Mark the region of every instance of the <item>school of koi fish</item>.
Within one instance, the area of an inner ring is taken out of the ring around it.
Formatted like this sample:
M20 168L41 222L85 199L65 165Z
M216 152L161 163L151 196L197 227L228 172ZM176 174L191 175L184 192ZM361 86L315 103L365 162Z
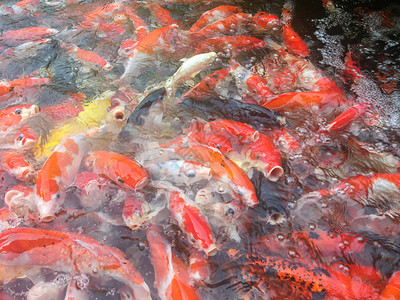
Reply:
M292 27L295 5L290 1L279 3L279 10L250 12L234 2L229 5L217 0L100 1L80 0L12 0L0 2L0 191L3 202L0 211L0 299L54 300L117 299L356 299L400 299L400 135L384 127L384 116L375 100L358 97L356 88L363 84L374 88L370 79L362 70L353 51L348 51L333 75L314 64L309 46ZM330 0L322 0L320 5L327 15L339 14L340 7ZM391 80L375 87L390 95L397 87ZM385 15L370 12L382 26L393 26Z

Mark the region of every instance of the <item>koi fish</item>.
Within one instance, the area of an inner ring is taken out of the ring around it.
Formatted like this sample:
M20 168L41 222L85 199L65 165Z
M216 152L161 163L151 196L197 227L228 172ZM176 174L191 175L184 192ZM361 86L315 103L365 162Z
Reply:
M39 40L56 34L58 33L58 30L50 28L42 27L29 27L16 30L11 30L4 33L0 36L0 41L6 44L11 46L15 46L26 42Z
M109 181L105 178L93 173L89 172L83 172L77 174L75 178L74 185L78 188L80 201L81 205L86 208L94 209L100 206L107 198L107 194Z
M192 26L189 31L191 32L195 32L200 30L206 26L216 22L224 19L232 15L243 12L241 8L227 5L222 5L224 6L219 6L204 13L202 15Z
M167 55L171 57L179 57L186 56L188 39L187 33L179 29L178 25L172 23L172 25L161 27L152 31L141 40L138 43L131 53L124 73L120 79L122 82L127 80L129 78L139 76L143 69L149 67L151 62L154 61L154 57L162 55Z
M359 118L365 113L369 106L368 104L362 103L358 103L347 110L338 116L332 121L327 126L326 130L330 132L341 131L347 128L351 123Z
M179 225L185 233L189 236L189 240L193 243L196 248L211 256L216 253L217 247L215 244L215 239L211 230L209 223L196 206L191 200L178 190L170 191L169 204L169 208L174 219L176 219Z
M310 52L307 45L301 38L293 29L291 25L291 17L289 12L286 8L283 11L284 18L283 16L282 29L282 35L284 42L285 45L290 53L292 53L297 56L301 57L305 57L309 56Z
M14 227L19 225L18 224L21 222L18 220L18 215L13 212L9 209L5 207L1 208L0 209L0 233L6 230Z
M154 16L158 23L164 26L175 24L179 25L181 23L171 17L171 13L169 11L165 9L161 6L155 3L149 2L145 2L145 5L149 10L153 16Z
M33 167L27 160L24 155L15 152L8 151L0 153L0 164L2 169L19 180L24 182L33 183L35 180L36 173Z
M61 299L64 297L65 291L65 286L61 285L56 282L46 282L40 281L30 288L27 294L27 300L38 300L46 298L55 299Z
M149 30L146 24L143 20L143 19L138 16L132 8L125 7L124 12L124 13L131 22L135 30L136 37L135 41L136 43L138 42L148 35L149 31Z
M36 10L38 5L40 4L40 0L23 0L14 4L11 8L12 12L15 14L21 14L25 12L32 12Z
M105 151L96 151L89 155L85 160L85 166L94 173L105 176L121 187L128 190L135 190L143 188L149 181L147 173L137 162L123 155Z
M235 36L226 36L220 37L210 38L201 43L196 49L193 55L197 55L203 53L212 51L220 53L220 52L227 53L228 56L237 56L239 53L244 52L257 50L265 48L267 45L265 41L256 38L243 35L237 35Z
M153 225L147 230L147 238L150 248L150 256L155 272L155 280L154 285L158 292L159 297L164 300L169 299L200 299L200 298L195 288L190 285L190 280L189 273L186 266L175 256L171 249L171 245L166 242L159 229Z
M7 230L0 234L0 282L6 283L17 277L24 276L27 271L42 268L49 268L56 271L66 272L72 275L89 274L94 277L101 277L108 276L125 284L131 289L133 294L136 299L151 299L149 288L133 265L120 250L108 246L102 245L97 241L90 237L76 233L59 232L55 231L29 228L17 228ZM71 249L67 253L65 249Z
M34 200L35 191L31 187L27 187L22 185L18 185L11 188L7 190L4 196L4 203L11 211L15 213L20 217L26 218L29 214L33 215L37 213L37 209Z
M247 33L246 27L250 24L252 20L252 16L248 14L242 13L237 13L227 17L224 19L215 22L206 26L195 32L196 36L199 36L205 38L210 38L222 36L236 35L245 34Z
M182 160L170 160L165 162L154 164L146 165L145 168L149 175L152 180L161 181L165 180L170 182L178 186L187 186L192 185L199 181L204 180L210 180L211 176L211 169L202 164L194 161Z
M400 282L399 284L400 278L400 271L396 271L390 278L386 286L382 292L380 296L380 299L385 300L392 299L396 300L400 299Z
M20 105L16 106L13 106L0 111L0 132L1 140L5 140L14 133L14 135L19 126L25 121L32 116L38 113L40 109L37 105Z
M263 107L268 108L274 111L281 111L287 109L305 108L309 108L315 106L322 108L328 107L335 108L345 102L342 94L338 91L310 91L308 92L294 92L282 94L274 97L271 97L269 101L262 105Z
M40 215L40 220L44 222L51 222L55 217L56 211L60 208L64 201L67 186L68 187L72 184L80 166L82 160L89 150L90 149L90 145L86 138L86 134L82 133L71 137L63 139L59 145L55 148L53 152L45 162L42 168L37 175L35 202Z
M211 168L212 174L223 181L229 184L243 202L250 207L257 206L258 202L253 185L247 176L235 163L227 158L217 150L206 146L198 145L194 145L190 147L174 149L174 151L186 159L193 158Z
M114 96L115 92L107 91L98 97L87 102L83 103L83 109L76 118L73 118L64 124L57 126L49 132L48 136L46 136L45 141L41 141L35 151L35 157L37 161L48 157L64 137L72 136L79 133L87 131L94 128L98 128L107 117L111 99Z
M105 70L109 70L113 67L103 58L99 55L93 52L82 49L73 44L61 43L61 47L73 55L80 61L83 63L88 65L93 68L101 68Z
M17 150L24 151L29 151L33 149L37 144L39 140L39 138L37 134L34 129L33 129L28 126L23 126L17 133L14 139L13 144L13 148Z

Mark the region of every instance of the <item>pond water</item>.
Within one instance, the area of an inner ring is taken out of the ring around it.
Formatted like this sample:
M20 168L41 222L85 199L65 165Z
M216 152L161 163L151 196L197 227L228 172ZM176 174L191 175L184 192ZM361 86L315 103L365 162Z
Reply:
M0 2L0 196L0 299L320 299L400 299L400 127L399 50L400 4L388 1L238 1L166 0L154 1L20 0Z

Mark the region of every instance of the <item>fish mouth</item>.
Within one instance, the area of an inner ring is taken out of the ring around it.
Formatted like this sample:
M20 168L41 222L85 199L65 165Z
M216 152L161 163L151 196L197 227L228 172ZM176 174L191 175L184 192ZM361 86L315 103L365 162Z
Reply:
M142 178L135 186L135 190L140 189L141 189L149 183L149 179L146 177Z
M279 166L274 166L269 172L267 177L270 181L275 182L284 174L284 172L283 168Z

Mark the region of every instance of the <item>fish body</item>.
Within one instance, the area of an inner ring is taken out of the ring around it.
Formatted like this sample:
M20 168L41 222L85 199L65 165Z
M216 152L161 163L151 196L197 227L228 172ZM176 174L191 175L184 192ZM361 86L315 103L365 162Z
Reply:
M232 15L243 12L242 11L242 9L238 7L227 5L222 5L224 6L219 6L204 13L202 15L192 26L189 31L191 32L195 32L200 30L206 26L216 22L224 19Z
M193 158L211 168L213 175L229 184L241 200L244 203L250 207L254 207L259 203L253 185L247 176L235 163L227 158L219 151L206 146L198 145L194 145L189 147L175 149L175 152L187 159Z
M332 121L329 123L326 129L327 131L332 132L345 130L351 123L361 117L367 110L369 106L370 105L368 105L364 103L359 103L355 105L354 105L338 116Z
M105 151L96 151L89 155L85 160L85 166L94 172L94 173L105 176L124 189L135 190L143 188L149 181L147 172L135 161L123 155Z
M11 46L15 46L27 42L39 40L56 34L58 33L58 30L50 28L42 27L28 27L16 30L11 30L4 33L0 36L0 40L6 44Z
M90 237L76 233L62 232L29 228L17 228L7 230L0 234L0 281L4 283L8 282L17 277L24 276L26 271L41 268L49 268L56 271L62 272L66 272L72 275L88 274L94 277L100 277L107 276L128 285L136 299L150 299L150 295L149 288L133 265L120 250L108 246L102 245L97 241Z
M58 209L60 208L64 201L66 190L73 182L80 166L82 160L89 150L90 149L90 145L86 138L86 134L82 133L71 137L64 138L58 146L56 147L37 174L36 189L35 202L40 215L40 220L44 222L49 222L53 220Z
M171 249L171 245L166 242L159 229L152 225L147 232L147 239L149 242L150 252L150 256L155 272L155 280L154 285L158 292L159 297L163 300L172 299L200 299L200 298L195 288L190 285L190 280L189 273L186 266L175 256Z
M88 65L94 68L98 68L108 70L112 68L112 66L102 57L96 53L82 49L72 44L61 43L61 47L67 51L69 53L75 56L75 58L83 63Z

